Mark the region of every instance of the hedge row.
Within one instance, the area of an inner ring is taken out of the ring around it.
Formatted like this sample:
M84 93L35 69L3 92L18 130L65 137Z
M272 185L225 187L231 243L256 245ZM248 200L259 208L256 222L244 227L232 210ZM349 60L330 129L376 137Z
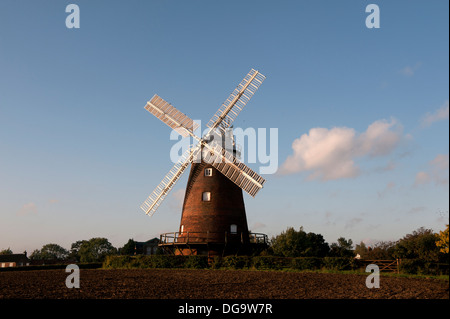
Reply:
M151 255L149 256L143 255L141 256L107 256L103 264L103 268L200 268L198 269L208 268L208 261L207 256L180 256L158 255Z
M399 268L401 273L409 274L430 275L449 275L449 264L441 263L434 263L419 259L402 259Z
M322 269L323 268L331 270L349 270L356 269L359 267L355 262L353 258L337 257L323 257L325 258L311 257L287 258L283 257L261 256L250 257L242 256L228 256L230 257L218 258L215 259L211 266L213 268L251 269L259 269L263 270L278 269L314 270Z
M3 271L21 271L42 270L63 269L64 269L68 266L68 262L64 264L60 264L40 265L32 265L26 266L10 267L0 268L0 272ZM102 263L79 263L73 262L73 264L75 264L81 269L93 269L102 268Z
M184 268L205 269L209 268L214 269L248 269L271 270L287 269L304 270L318 270L322 269L335 270L350 270L361 269L364 271L365 266L358 261L352 258L340 257L326 257L322 258L314 257L307 257L291 258L268 256L239 256L215 257L213 261L209 263L207 256L182 256L154 255L148 256L140 255L138 256L107 256L103 264L99 263L77 263L80 269L109 268ZM418 259L402 259L400 265L400 272L407 274L436 275L449 275L449 264L437 263L433 263ZM68 264L56 264L54 265L37 265L29 266L0 268L0 271L46 270L47 269L64 269Z
M333 257L317 258L313 257L295 258L290 258L266 256L239 256L215 257L213 261L209 264L207 256L179 256L157 255L149 256L108 256L103 264L103 268L190 268L203 269L207 268L218 269L222 268L231 269L259 269L263 270L278 269L314 270L323 268L333 270L351 270L359 267L353 258L337 257Z

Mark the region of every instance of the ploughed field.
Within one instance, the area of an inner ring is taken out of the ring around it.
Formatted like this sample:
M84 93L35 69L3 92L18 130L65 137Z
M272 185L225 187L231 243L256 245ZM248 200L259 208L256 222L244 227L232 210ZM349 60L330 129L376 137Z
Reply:
M66 288L66 278L71 274L62 269L56 270L16 271L0 272L0 298L108 298L118 298L184 299L200 299L209 298L232 299L254 299L258 298L271 299L386 299L410 299L414 298L425 299L449 299L449 282L444 280L386 276L380 275L380 288L366 288L366 276L353 274L338 274L297 272L226 270L164 269L81 269L79 278L80 288Z

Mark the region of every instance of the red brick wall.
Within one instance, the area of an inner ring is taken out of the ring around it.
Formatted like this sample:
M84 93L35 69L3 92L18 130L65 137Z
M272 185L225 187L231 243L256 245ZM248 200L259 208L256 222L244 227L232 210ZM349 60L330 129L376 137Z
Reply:
M227 178L209 164L192 164L188 182L186 196L184 200L182 215L179 232L184 224L183 235L187 232L199 232L203 233L210 232L209 239L215 236L217 241L224 241L226 231L229 244L234 241L241 242L241 236L248 242L248 229L242 190ZM210 201L203 201L202 196L203 192L211 192L211 197ZM237 225L237 235L230 234L230 226L233 224ZM212 176L205 176L204 171L205 168L212 168ZM194 238L195 234L190 234L190 240Z

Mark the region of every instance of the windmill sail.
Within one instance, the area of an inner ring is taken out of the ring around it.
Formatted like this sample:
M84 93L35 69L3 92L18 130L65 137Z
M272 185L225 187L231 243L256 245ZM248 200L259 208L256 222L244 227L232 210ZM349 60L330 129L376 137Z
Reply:
M152 216L167 195L181 176L184 171L193 160L197 154L200 149L200 146L198 146L193 149L189 149L182 155L178 161L146 200L141 206L141 209L148 215Z
M253 197L263 186L265 179L260 176L246 165L238 160L233 154L227 151L214 141L209 144L204 144L205 148L203 152L203 160L209 163L234 183Z
M147 102L145 109L184 137L191 135L199 143L184 154L141 206L146 214L152 216L183 173L189 164L196 160L202 149L207 151L202 158L209 163L242 189L254 197L263 186L265 179L260 176L240 161L231 153L212 140L214 132L220 136L226 136L226 131L265 79L264 75L252 69L236 88L211 119L207 125L211 129L202 139L193 134L199 125L156 94Z
M244 107L248 102L265 79L265 76L253 69L244 77L244 78L241 82L222 105L207 124L209 128L219 134L224 135L226 129L230 127L232 123Z
M199 125L196 123L186 115L178 110L169 103L157 95L155 94L151 100L146 104L145 109L158 118L163 122L176 131L181 135L185 137L193 133Z

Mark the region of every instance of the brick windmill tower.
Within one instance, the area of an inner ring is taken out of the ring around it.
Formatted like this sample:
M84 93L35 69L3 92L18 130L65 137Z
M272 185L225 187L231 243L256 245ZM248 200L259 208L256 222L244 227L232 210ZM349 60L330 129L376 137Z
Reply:
M184 137L191 136L198 142L185 152L154 191L141 206L145 213L151 217L188 166L192 164L186 189L179 231L161 235L160 247L174 254L189 255L193 254L213 256L218 255L231 255L248 253L253 246L265 245L268 237L263 234L250 234L248 228L242 190L254 197L266 181L239 160L233 137L231 124L259 87L266 77L252 68L208 123L209 131L201 138L193 134L198 125L191 119L155 94L145 107L151 113Z

